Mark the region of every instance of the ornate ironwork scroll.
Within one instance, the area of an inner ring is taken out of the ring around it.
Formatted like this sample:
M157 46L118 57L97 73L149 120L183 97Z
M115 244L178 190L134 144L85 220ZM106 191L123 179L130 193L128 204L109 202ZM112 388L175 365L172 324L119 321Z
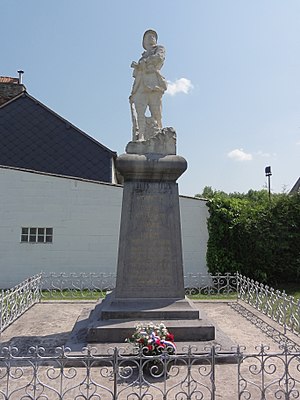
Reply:
M218 354L214 347L202 353L194 353L193 348L189 347L186 353L178 355L172 355L165 352L157 356L147 356L141 352L129 355L123 353L122 349L114 348L106 355L97 355L95 349L83 348L81 354L73 355L68 348L57 348L54 356L41 347L34 347L30 348L27 356L19 356L17 348L5 347L0 350L0 399L39 399L43 400L58 399L62 400L73 399L94 399L147 399L151 400L166 399L215 399L214 370Z
M293 296L288 296L285 292L281 292L261 283L255 281L239 274L237 274L237 284L238 300L242 300L273 320L283 327L285 334L288 330L299 336L300 334L300 300L296 301Z
M42 274L41 286L43 290L42 296L57 298L57 297L64 298L69 296L87 298L92 297L96 294L104 296L106 292L112 290L115 286L116 274L98 273L55 273L51 272ZM236 274L221 274L213 275L209 274L205 275L196 273L194 274L190 273L184 276L185 290L186 295L193 295L198 294L207 296L235 294L237 287L237 281Z
M0 333L26 311L34 304L40 301L41 294L40 289L41 274L39 274L27 279L16 286L10 289L6 290L2 290L0 294Z
M63 400L110 400L176 400L214 400L218 398L253 400L284 399L295 399L300 397L300 375L299 352L292 352L285 346L276 352L270 352L268 347L261 345L255 352L247 353L245 348L239 346L231 352L233 363L223 365L218 363L223 355L220 349L212 347L201 353L191 346L182 354L169 354L165 352L158 356L147 356L143 353L125 354L120 347L112 349L105 355L98 355L95 349L84 348L81 353L72 354L68 348L57 348L55 354L40 347L31 347L26 356L19 356L17 348L3 347L0 351L0 399Z

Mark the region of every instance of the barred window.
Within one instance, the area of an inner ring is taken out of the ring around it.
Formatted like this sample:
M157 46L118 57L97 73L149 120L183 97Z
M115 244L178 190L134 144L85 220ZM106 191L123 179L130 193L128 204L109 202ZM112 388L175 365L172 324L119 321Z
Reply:
M53 241L53 228L37 227L22 227L21 230L21 242L24 243L52 243Z

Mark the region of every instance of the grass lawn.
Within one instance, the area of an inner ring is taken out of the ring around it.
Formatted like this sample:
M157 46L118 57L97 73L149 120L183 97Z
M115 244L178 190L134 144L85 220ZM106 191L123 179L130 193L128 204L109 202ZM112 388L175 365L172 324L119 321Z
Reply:
M42 301L57 300L65 300L69 301L74 300L74 301L83 300L97 300L106 296L106 291L91 291L87 290L79 291L64 290L62 291L51 291L53 292L45 291L42 292ZM202 294L188 295L191 300L236 300L237 296L235 292L230 294L226 294L206 295Z
M42 301L57 300L68 300L68 301L72 300L76 301L81 300L97 300L105 297L106 293L105 291L99 291L81 290L83 291L75 290L66 290L60 291L54 290L50 292L46 290L42 292Z
M102 291L94 290L95 291L85 290L80 291L78 290L66 290L61 291L57 291L53 290L52 292L46 291L42 291L42 300L46 301L53 300L72 300L76 301L81 300L97 300L106 296L106 291ZM210 295L200 294L196 294L188 295L189 298L193 300L229 300L233 301L237 299L237 293L231 293L229 294L214 294ZM300 284L290 282L292 283L285 283L279 284L274 287L275 290L285 291L287 295L293 296L296 300L300 299Z
M232 293L228 294L218 294L208 295L202 294L190 295L186 296L192 300L236 300L237 298L237 294L235 293Z

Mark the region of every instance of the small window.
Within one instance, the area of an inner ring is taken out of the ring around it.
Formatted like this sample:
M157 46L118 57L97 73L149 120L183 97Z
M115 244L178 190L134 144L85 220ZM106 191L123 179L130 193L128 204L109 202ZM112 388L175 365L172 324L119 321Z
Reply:
M21 230L21 242L24 243L52 243L53 241L53 228L35 227L22 227Z
M29 228L22 228L21 235L21 242L28 242L28 232Z
M38 239L37 241L40 243L44 243L45 241L45 229L43 228L38 228L38 236L37 240Z
M36 241L37 228L30 228L29 231L29 242L35 243Z

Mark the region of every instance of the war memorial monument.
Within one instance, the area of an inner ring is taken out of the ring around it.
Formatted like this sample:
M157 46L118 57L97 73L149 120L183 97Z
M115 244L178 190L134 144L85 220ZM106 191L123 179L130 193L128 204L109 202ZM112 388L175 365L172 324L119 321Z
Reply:
M206 319L202 319L199 310L185 296L178 187L176 180L187 170L187 162L183 157L176 154L176 133L174 128L162 128L162 97L167 88L167 82L160 72L165 60L165 48L157 44L158 34L153 30L147 30L143 36L142 45L145 50L138 62L132 62L134 82L129 99L132 119L132 140L126 145L126 153L119 156L116 161L116 166L124 181L118 255L116 287L104 300L99 302L86 320L84 330L87 343L123 343L125 338L131 335L137 322L162 322L173 332L176 341L206 341L215 339L215 327ZM151 116L144 115L148 109Z

